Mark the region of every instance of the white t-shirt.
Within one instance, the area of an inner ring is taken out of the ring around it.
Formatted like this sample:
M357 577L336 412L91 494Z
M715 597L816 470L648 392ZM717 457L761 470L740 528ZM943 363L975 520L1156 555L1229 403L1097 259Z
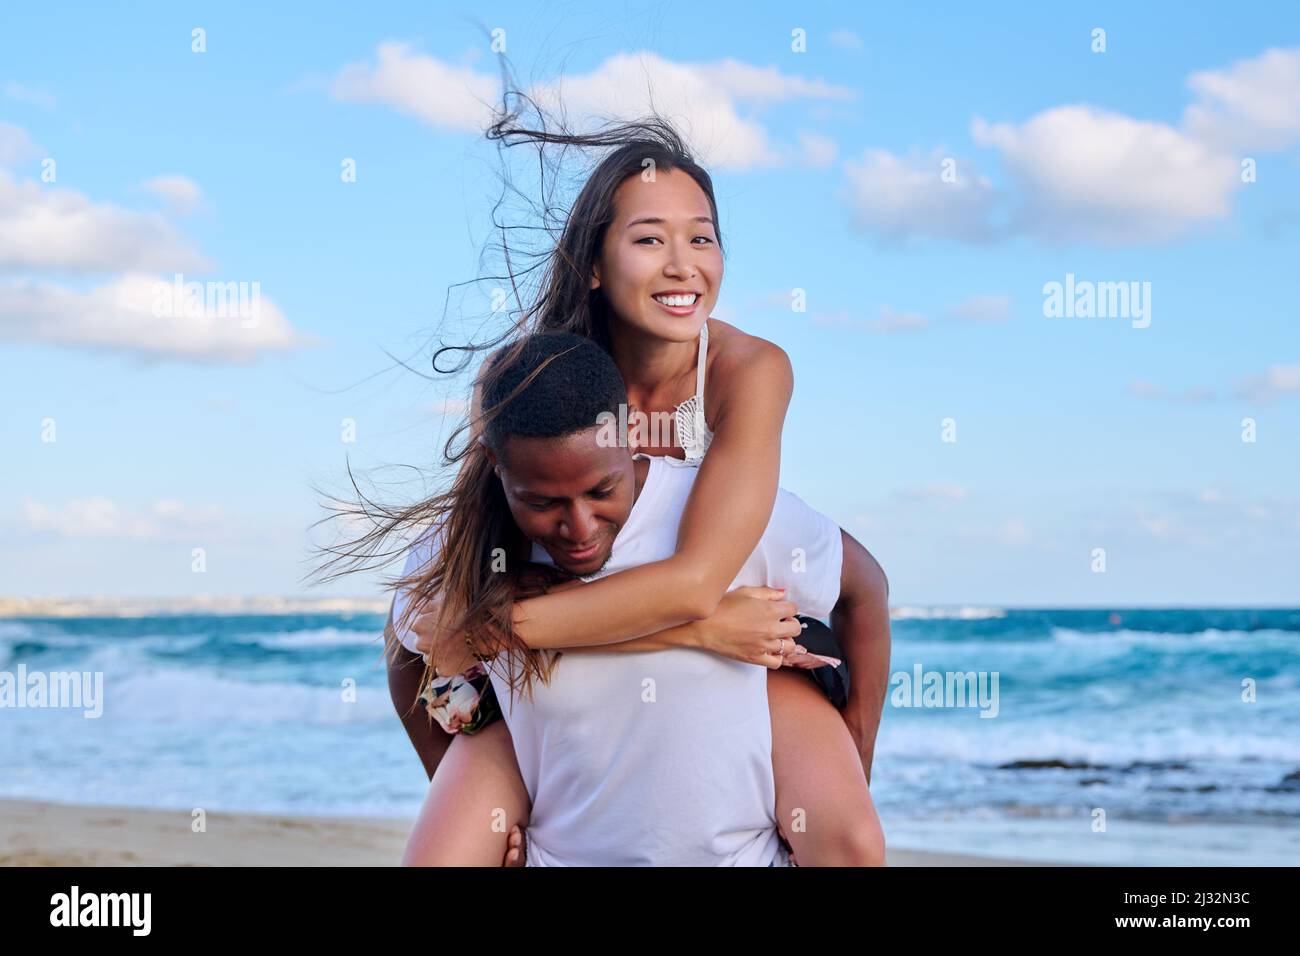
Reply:
M676 648L664 651L563 654L548 684L534 683L531 698L511 697L498 662L491 675L531 801L528 865L682 865L785 865L788 861L777 836L766 669L695 649ZM731 586L783 586L802 615L827 618L839 594L843 544L839 527L791 493L781 490L765 535ZM681 517L699 466L667 457L650 457L649 473L627 521L616 538L611 559L596 577L672 556ZM550 564L550 557L535 543L532 559Z
M405 577L430 564L440 551L444 536L435 533L438 529L430 526L414 541L408 551L402 574ZM409 602L409 592L404 589L395 592L391 612L391 619L395 629ZM399 633L399 640L406 649L418 655L416 633L408 627Z

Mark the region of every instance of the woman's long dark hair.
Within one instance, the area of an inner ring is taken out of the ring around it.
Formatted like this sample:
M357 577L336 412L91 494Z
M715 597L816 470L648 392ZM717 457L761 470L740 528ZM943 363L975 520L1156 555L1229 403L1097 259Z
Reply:
M502 192L493 208L494 251L501 256L502 271L472 281L508 285L504 298L514 303L504 327L481 340L437 348L431 361L435 372L453 374L462 371L476 353L499 347L501 359L479 375L485 391L501 369L518 357L525 335L544 330L563 330L589 338L609 351L611 310L602 290L589 287L614 211L615 192L628 178L680 170L693 177L708 199L720 251L722 239L712 178L696 161L672 123L656 114L626 122L607 121L586 132L573 131L561 115L553 116L513 82L507 61L501 56L504 95L485 134L502 157ZM427 527L442 528L443 546L428 567L385 582L387 589L409 590L412 599L393 631L403 633L425 600L439 606L438 625L466 634L477 652L488 656L514 650L523 662L518 681L527 693L533 679L547 680L557 656L529 650L512 628L512 604L519 598L544 591L558 576L526 563L527 547L509 512L503 490L478 439L487 419L474 409L443 447L444 468L458 470L449 490L411 505L390 507L366 498L348 468L357 502L327 502L327 518L365 519L368 531L320 551L334 555L313 573L323 582L390 562L402 549L381 551L385 543ZM566 207L555 198L569 150L599 153L574 200ZM506 149L528 145L536 150L536 184L519 186L511 172ZM510 224L502 214L519 200L536 224ZM496 548L507 554L507 574L491 572ZM462 357L456 367L439 368L439 357L459 351ZM388 650L396 649L396 634L389 633ZM427 667L422 686L433 676Z

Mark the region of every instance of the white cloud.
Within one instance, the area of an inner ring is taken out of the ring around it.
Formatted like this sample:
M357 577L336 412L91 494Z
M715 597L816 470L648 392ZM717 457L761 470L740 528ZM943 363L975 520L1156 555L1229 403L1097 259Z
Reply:
M897 497L912 501L928 501L935 500L957 502L965 501L969 496L968 490L960 485L949 483L932 483L922 485L910 486L900 489L896 493Z
M862 329L885 333L914 331L938 325L949 325L959 320L987 322L1004 321L1010 317L1011 300L1009 296L987 295L971 295L966 300L943 316L937 323L920 313L901 312L888 305L882 306L877 318L865 318L847 310L814 314L812 324L819 327ZM788 299L783 293L774 293L760 300L765 304L788 306Z
M1188 85L1199 98L1184 111L1183 125L1193 136L1225 150L1282 150L1300 140L1300 49L1270 49L1257 57L1236 62L1228 68L1195 73L1188 80Z
M96 202L75 191L30 180L19 182L0 168L0 272L21 270L83 272L166 271L204 271L210 265L178 234L168 220L160 213L131 211L107 202Z
M183 175L177 174L170 174L153 178L142 183L143 188L159 198L176 214L187 214L199 208L202 198L202 191L194 181Z
M468 398L447 397L436 401L429 407L433 415L456 418L468 414L471 404Z
M591 73L564 78L562 84L548 83L533 90L538 102L552 110L559 104L581 123L604 118L627 119L639 117L655 110L675 125L704 165L721 168L744 169L787 163L790 149L773 146L763 125L740 115L738 103L766 105L793 100L838 100L852 98L848 89L734 61L693 64L672 62L650 52L611 55Z
M773 147L762 124L740 115L738 103L761 107L797 100L845 100L854 96L847 88L733 60L691 64L670 61L648 51L612 55L589 73L572 75L536 85L528 91L540 105L554 112L559 105L574 128L583 129L596 121L636 119L654 110L675 124L704 164L725 168L742 169L789 162L792 148ZM499 98L499 81L495 74L452 64L415 52L409 44L390 40L379 45L377 64L356 63L345 66L333 83L333 96L343 100L382 103L439 128L479 132L490 122L490 108Z
M1214 389L1207 386L1197 386L1186 389L1178 396L1180 401L1197 403L1211 401L1217 399L1217 394Z
M53 108L55 104L55 97L49 92L24 86L15 82L7 82L2 89L6 98L14 101L30 103L46 108Z
M1143 380L1133 380L1128 384L1127 389L1128 393L1134 397L1146 399L1157 399L1165 397L1165 390L1156 384Z
M846 29L837 29L828 34L827 38L830 45L841 50L854 51L861 50L864 46L862 39L853 31Z
M103 496L68 501L62 506L49 506L31 499L24 499L21 512L26 531L69 539L109 539L191 543L201 547L203 538L227 537L230 523L219 507L193 508L175 499L160 499L143 508L130 508Z
M1214 389L1204 386L1196 386L1187 388L1180 392L1172 392L1153 383L1143 380L1132 380L1125 390L1132 396L1143 399L1156 400L1167 400L1191 403L1197 403L1216 400L1217 395Z
M801 131L798 136L800 145L803 152L803 160L806 165L820 169L828 168L834 163L838 150L837 144L833 139L819 134L806 131Z
M868 328L872 320L850 313L844 309L833 313L811 312L811 324L816 327L839 328ZM773 303L788 307L788 299L783 303Z
M1004 544L1010 546L1021 546L1031 543L1033 535L1031 530L1023 518L1014 517L1003 522L998 529L998 539Z
M875 331L884 332L909 331L921 329L929 326L929 319L917 313L905 313L896 311L891 306L882 306L879 319L869 323L869 327Z
M25 130L18 126L0 120L0 166L14 166L40 154L40 149L30 138Z
M847 195L855 225L889 239L901 239L913 236L945 236L975 241L991 236L989 221L997 197L990 180L978 174L959 174L953 183L942 179L944 154L937 149L927 157L916 154L903 158L880 149L867 149L860 161L847 161L844 166L849 188ZM971 164L958 162L957 170L971 169Z
M1036 115L1023 124L990 124L977 117L971 125L975 142L999 149L1004 168L1017 186L1018 207L1013 214L1013 229L1052 241L1080 240L1119 243L1166 240L1180 236L1197 226L1228 217L1233 194L1241 185L1237 160L1166 124L1138 119L1077 104L1055 108Z
M679 67L694 72L708 84L716 84L738 100L764 105L801 99L845 101L853 98L853 92L847 88L780 72L774 67L759 67L732 59L727 59L716 63L676 64L665 60L652 53L622 54L624 58L643 64L653 80L656 71L670 67Z
M1300 395L1300 363L1291 365L1274 365L1261 374L1246 377L1239 385L1236 391L1239 396L1251 401L1268 404L1286 395Z
M1232 390L1231 394L1240 399L1266 405L1289 395L1300 395L1300 364L1282 365L1272 365L1262 373L1244 376ZM1153 400L1166 400L1193 403L1216 401L1219 397L1218 390L1208 386L1194 386L1175 392L1144 380L1133 380L1126 387L1127 392L1134 397Z
M335 98L346 101L382 103L438 128L481 132L490 120L491 106L497 95L497 84L492 74L476 72L466 67L453 65L413 51L408 43L387 40L377 46L377 63L354 63L346 65L335 79L332 91Z
M208 364L248 364L264 353L288 351L317 344L317 340L291 327L276 304L256 290L256 312L247 329L242 316L204 303L199 315L156 316L155 307L168 283L143 274L129 274L86 292L77 292L53 284L23 279L0 283L0 340L125 353L149 360L169 359ZM245 304L252 305L254 289L248 283Z
M826 313L812 313L811 324L816 327L830 328L863 329L884 333L913 331L928 327L931 322L921 314L900 312L887 305L881 307L877 318L869 318L847 310L842 310Z
M96 202L78 192L29 179L21 182L0 168L0 272L84 274L109 273L114 276L96 287L76 289L26 276L0 281L0 341L127 353L146 360L172 359L200 363L247 364L262 354L316 345L317 340L292 328L276 304L261 294L260 282L212 280L197 283L198 300L190 311L184 297L174 307L158 293L173 289L176 274L187 286L211 271L210 263L191 247L162 213L132 211L107 202ZM163 199L174 211L194 209L201 201L201 189L185 176L167 175L144 182L144 188ZM0 124L0 150L27 149L26 134L19 128ZM227 299L230 292L243 293L241 299Z
M1012 300L1010 296L1002 295L973 294L952 310L952 315L964 319L993 322L1004 321L1011 317Z
M1145 120L1083 104L1062 105L1041 112L1020 123L992 123L975 116L969 129L976 144L996 150L1007 177L1007 195L999 195L977 174L967 177L967 191L943 194L936 174L934 160L905 159L882 150L869 150L861 163L846 165L855 223L884 237L943 236L972 241L1025 234L1049 242L1084 241L1115 245L1160 242L1184 237L1228 218L1241 183L1241 158L1252 152L1285 149L1300 141L1300 49L1274 49L1223 69L1192 74L1187 81L1196 98L1184 111L1180 125Z

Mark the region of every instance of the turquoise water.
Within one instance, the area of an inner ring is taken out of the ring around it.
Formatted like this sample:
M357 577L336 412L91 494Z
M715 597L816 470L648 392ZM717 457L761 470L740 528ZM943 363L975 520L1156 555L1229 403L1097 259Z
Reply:
M901 679L891 682L873 769L873 793L892 846L1098 862L1296 863L1300 854L1300 610L1119 610L1114 611L1012 610L968 614L916 611L894 622L893 674L969 672L997 675L995 706L903 706ZM0 796L73 802L300 813L412 816L424 792L424 775L391 709L380 652L378 614L314 614L0 620L0 671L86 671L103 673L103 716L87 720L78 709L0 708Z

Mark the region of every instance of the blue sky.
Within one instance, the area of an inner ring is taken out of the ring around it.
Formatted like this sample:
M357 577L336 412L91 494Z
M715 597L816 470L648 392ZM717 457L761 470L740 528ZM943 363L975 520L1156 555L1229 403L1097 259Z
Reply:
M648 77L665 112L683 121L715 178L728 260L717 316L782 345L794 361L796 389L785 432L782 483L857 535L886 565L896 604L1296 604L1300 594L1300 350L1294 284L1300 241L1300 13L1194 4L1107 5L963 12L940 5L852 10L841 5L372 3L360 7L141 4L126 14L90 5L9 9L0 39L0 439L0 596L301 594L309 524L323 514L310 485L346 490L345 461L394 499L428 488L465 380L431 382L391 365L385 349L425 369L449 285L474 278L498 168L471 91L495 90L495 60L480 26L500 29L516 72L544 92L562 72L566 105L576 114L634 107ZM157 318L140 296L178 272L195 281L259 283L262 311L253 330L228 317ZM1045 316L1044 284L1077 280L1150 283L1150 320ZM310 593L368 595L377 577L360 576ZM192 548L205 548L207 571L191 571ZM793 289L805 290L806 312L790 308ZM955 421L956 441L941 441L942 420ZM1106 572L1092 571L1095 548L1105 548ZM356 182L339 175L346 158L356 160ZM205 52L192 51L193 28L204 29ZM343 419L355 421L356 441L342 441ZM1242 441L1244 418L1255 420L1255 442Z

